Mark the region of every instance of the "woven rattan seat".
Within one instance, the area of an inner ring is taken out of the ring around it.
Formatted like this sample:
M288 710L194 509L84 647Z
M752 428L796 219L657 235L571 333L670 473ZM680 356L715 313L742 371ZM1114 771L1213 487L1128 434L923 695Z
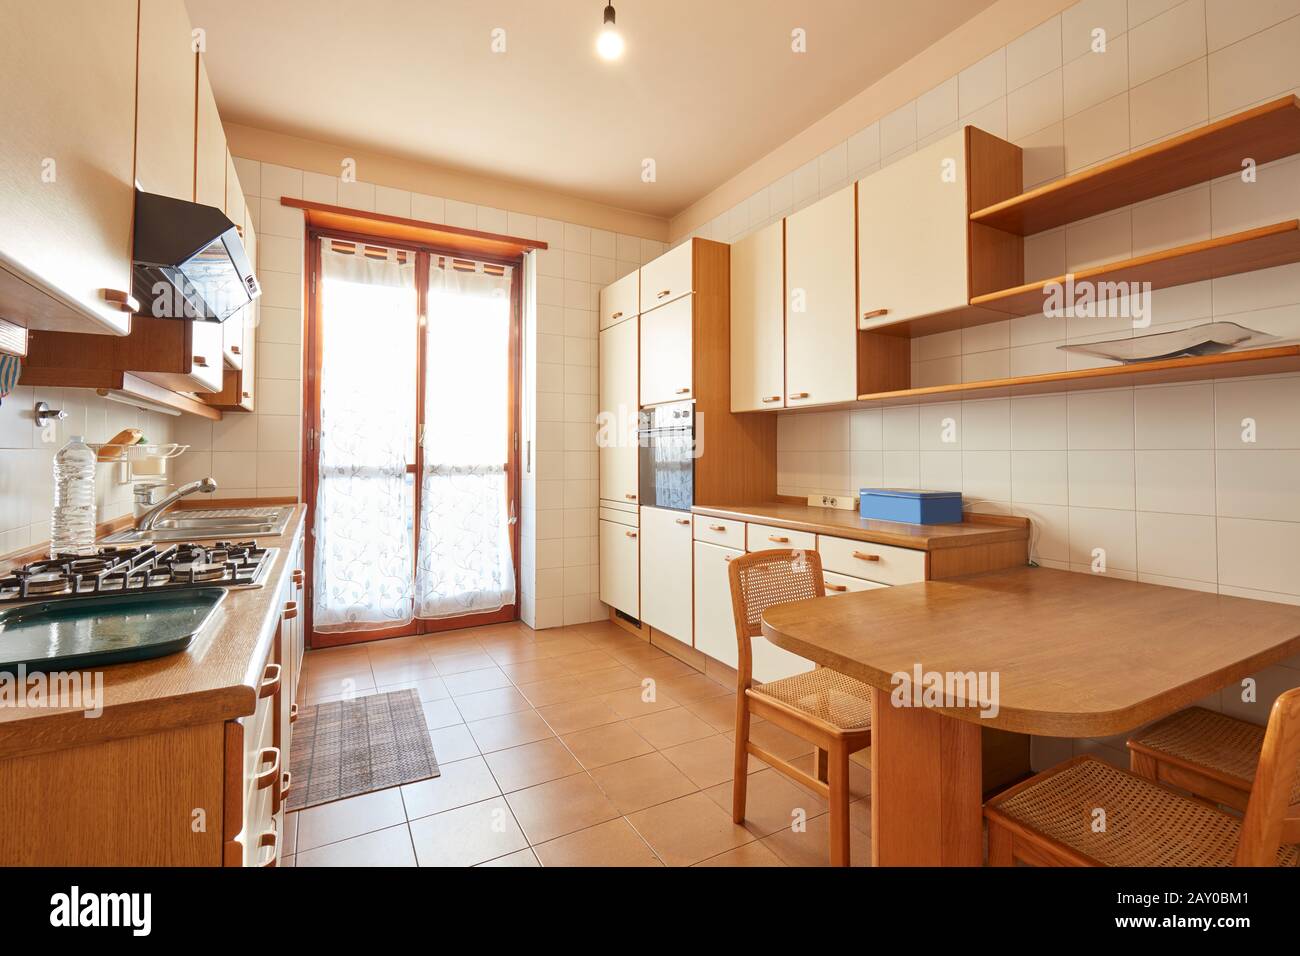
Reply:
M749 692L768 697L842 730L867 730L871 724L871 687L853 678L829 668L819 668L814 670L752 687Z
M1174 714L1154 724L1137 734L1129 742L1130 749L1151 754L1158 759L1169 759L1198 768L1203 768L1229 780L1247 794L1253 784L1265 734L1265 728L1207 709L1195 707ZM1291 789L1291 802L1300 802L1300 776Z
M985 808L990 820L1023 827L1103 866L1231 866L1238 845L1242 823L1238 818L1091 757L1079 757L991 800ZM1293 866L1300 864L1300 847L1284 846L1278 852L1278 865ZM1105 810L1105 831L1093 831L1094 810Z

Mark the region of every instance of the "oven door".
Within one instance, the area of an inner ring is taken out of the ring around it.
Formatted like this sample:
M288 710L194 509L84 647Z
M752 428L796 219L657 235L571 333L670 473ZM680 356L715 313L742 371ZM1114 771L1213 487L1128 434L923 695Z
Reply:
M639 503L644 506L689 511L693 504L694 454L693 431L689 428L654 429L643 433L639 445Z

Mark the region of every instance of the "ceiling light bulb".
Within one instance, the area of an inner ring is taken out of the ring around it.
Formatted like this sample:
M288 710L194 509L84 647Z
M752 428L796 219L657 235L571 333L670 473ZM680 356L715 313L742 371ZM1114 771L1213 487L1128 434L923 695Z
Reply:
M597 41L597 51L604 60L614 60L620 58L624 51L624 42L615 25L615 10L611 3L605 7L603 16L604 27Z

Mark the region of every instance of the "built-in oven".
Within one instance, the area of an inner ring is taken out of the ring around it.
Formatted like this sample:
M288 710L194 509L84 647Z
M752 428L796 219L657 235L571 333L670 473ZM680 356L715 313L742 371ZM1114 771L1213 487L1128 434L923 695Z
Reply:
M689 511L693 504L694 466L696 455L695 430L695 409L693 401L681 401L644 408L639 415L638 441L639 503L645 506Z

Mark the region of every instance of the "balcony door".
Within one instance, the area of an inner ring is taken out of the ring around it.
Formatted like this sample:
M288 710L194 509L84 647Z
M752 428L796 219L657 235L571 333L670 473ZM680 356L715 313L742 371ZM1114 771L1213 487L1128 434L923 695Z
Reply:
M309 557L313 570L309 623L313 646L327 646L511 620L517 618L518 538L517 402L520 262L459 258L454 251L368 242L354 235L310 234L310 272L305 376L306 494L309 510Z

